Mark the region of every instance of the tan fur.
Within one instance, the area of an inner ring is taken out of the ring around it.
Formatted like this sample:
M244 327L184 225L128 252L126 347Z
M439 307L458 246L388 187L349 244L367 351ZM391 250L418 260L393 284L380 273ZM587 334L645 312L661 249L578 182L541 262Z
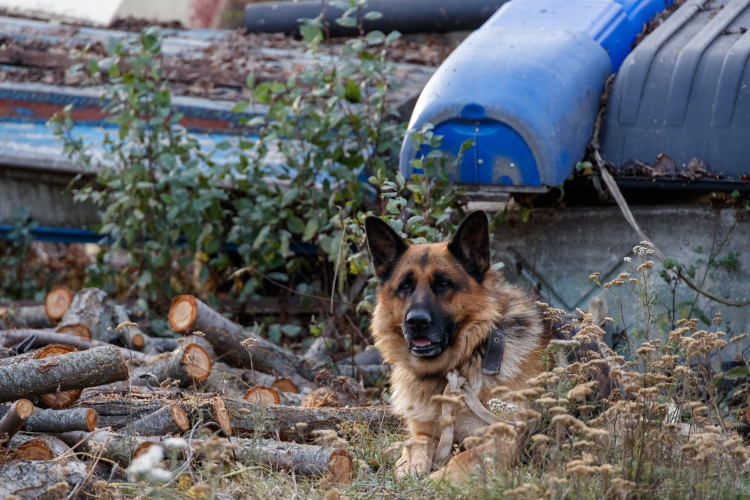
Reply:
M492 397L491 389L504 385L513 390L528 388L527 380L544 370L543 352L551 336L545 329L541 313L530 296L517 287L503 285L503 276L491 268L480 283L468 274L448 248L448 242L409 246L379 290L372 321L372 332L376 345L386 362L392 365L391 385L395 412L404 418L412 438L397 465L398 475L427 473L433 468L433 458L440 435L440 405L429 400L432 396L442 394L446 386L446 374L455 368L465 378L484 406ZM453 341L445 351L433 358L418 357L413 355L407 345L402 327L408 302L396 291L401 278L410 272L414 275L414 293L429 294L429 278L437 271L467 285L459 290L452 290L440 298L442 307L460 326ZM500 373L495 376L482 375L481 366L483 347L492 329L498 325L505 331L505 348ZM455 445L459 445L485 423L466 408L457 411L455 429ZM514 455L515 446L504 446L502 454ZM453 464L448 466L453 471L460 469L460 465ZM474 461L479 455L475 452L471 456Z

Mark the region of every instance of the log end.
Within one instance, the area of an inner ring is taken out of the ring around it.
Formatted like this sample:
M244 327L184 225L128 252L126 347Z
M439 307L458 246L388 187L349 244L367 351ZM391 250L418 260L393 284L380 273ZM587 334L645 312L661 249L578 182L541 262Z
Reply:
M73 300L73 293L69 288L62 286L54 288L47 293L44 300L44 304L46 315L53 323L59 321L67 311Z
M212 367L212 361L210 356L203 347L197 344L190 344L185 347L181 361L190 377L198 382L205 379L210 375Z
M87 409L85 419L87 429L90 433L95 429L98 421L98 413L92 408Z
M197 312L197 307L196 298L191 295L180 295L173 299L168 316L169 322L172 329L176 332L184 332L188 330L195 319Z
M332 452L328 461L328 470L332 475L335 481L346 485L352 481L354 472L353 461L349 453L341 449L337 449Z
M299 389L291 380L287 378L283 377L279 378L270 385L277 390L282 392L293 393L299 393Z
M15 459L24 460L51 460L55 458L54 454L51 450L46 442L40 439L32 439L18 446L15 453Z
M71 407L80 397L83 389L74 389L47 394L41 396L41 400L49 407L55 409L65 409ZM78 351L74 347L58 344L50 344L35 351L32 359L44 359L60 355L72 353Z
M180 429L184 430L188 430L190 426L189 418L186 412L180 408L177 404L170 404L170 413L174 421Z
M64 333L71 334L85 339L92 340L92 335L90 330L87 326L80 324L75 324L73 325L66 325L58 327L56 331L58 333Z
M19 418L25 421L34 414L34 407L30 400L24 399L19 399L15 404L15 410L18 417Z
M228 436L232 433L231 419L228 411L223 401L220 397L215 397L212 402L213 414L216 421Z
M252 403L260 403L268 405L279 405L281 401L279 392L274 387L256 386L249 389L245 394L244 399Z

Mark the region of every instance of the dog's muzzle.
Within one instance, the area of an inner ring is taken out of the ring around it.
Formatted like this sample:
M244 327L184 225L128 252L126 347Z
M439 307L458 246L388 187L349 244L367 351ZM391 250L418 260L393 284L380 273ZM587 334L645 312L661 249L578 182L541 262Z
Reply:
M404 320L404 330L406 334L407 344L413 355L420 357L433 357L442 353L445 348L444 338L436 338L436 333L441 337L443 333L436 329L429 312L424 310L415 310L407 313Z

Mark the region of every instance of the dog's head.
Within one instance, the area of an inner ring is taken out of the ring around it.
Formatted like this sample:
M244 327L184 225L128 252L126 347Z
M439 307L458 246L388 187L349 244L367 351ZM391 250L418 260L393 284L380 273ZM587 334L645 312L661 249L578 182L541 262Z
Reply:
M368 246L376 274L382 282L373 322L373 333L386 360L394 363L399 340L402 361L405 346L411 356L429 363L438 358L449 355L448 351L464 351L475 339L461 337L462 331L468 324L492 315L492 304L488 302L485 283L490 273L490 244L487 215L481 210L469 215L460 226L450 242L415 245L408 245L387 223L376 217L368 217L365 224Z

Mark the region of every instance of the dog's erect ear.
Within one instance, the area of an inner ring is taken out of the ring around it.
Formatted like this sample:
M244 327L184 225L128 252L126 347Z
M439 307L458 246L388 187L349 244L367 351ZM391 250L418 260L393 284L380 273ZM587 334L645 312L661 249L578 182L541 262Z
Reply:
M481 281L490 266L490 245L488 219L484 211L480 210L470 213L461 224L449 245L449 251L458 259L469 274Z
M408 247L407 243L396 232L390 225L377 217L373 216L368 216L365 221L365 230L369 252L371 256L376 276L385 281L390 274L398 260Z

